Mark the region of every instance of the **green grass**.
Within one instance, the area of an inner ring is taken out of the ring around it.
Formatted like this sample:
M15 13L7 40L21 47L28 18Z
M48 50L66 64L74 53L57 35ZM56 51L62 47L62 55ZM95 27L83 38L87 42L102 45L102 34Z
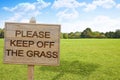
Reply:
M120 39L75 39L68 40L70 39L66 40L61 40L60 61L60 66L56 67L44 66L35 66L35 72L34 77L35 75L35 80L120 80ZM17 65L3 64L3 39L0 39L0 80L27 80L27 65Z

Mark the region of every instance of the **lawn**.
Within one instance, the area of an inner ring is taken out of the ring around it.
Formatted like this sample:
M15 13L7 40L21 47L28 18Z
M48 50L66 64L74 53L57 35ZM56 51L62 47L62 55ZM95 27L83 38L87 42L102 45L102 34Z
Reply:
M34 77L35 75L35 80L120 80L120 39L70 39L64 40L66 39L62 40L61 41L60 60L60 66L56 67L48 66L35 66L35 70ZM0 39L0 80L27 80L27 65L17 65L3 64L3 39Z

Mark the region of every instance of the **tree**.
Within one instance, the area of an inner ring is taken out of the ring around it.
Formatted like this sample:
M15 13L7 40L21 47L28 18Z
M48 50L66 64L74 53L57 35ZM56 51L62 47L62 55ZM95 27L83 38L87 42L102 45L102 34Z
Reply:
M69 33L68 34L68 38L73 39L74 39L74 34L75 33L71 32Z
M68 39L68 34L67 33L63 33L63 37L64 39Z
M120 29L119 29L115 31L115 38L120 38Z
M96 31L97 32L92 32L92 37L95 38L99 38L100 34L100 32Z
M87 28L82 32L80 37L83 38L91 38L92 36L92 30L89 28Z
M100 33L99 39L100 38L106 38L105 34L104 33Z
M63 33L60 33L60 38L63 39Z
M76 39L80 38L81 32L75 32L74 35Z
M4 38L4 29L0 29L0 38Z
M105 35L107 38L114 38L115 37L115 33L110 31L111 32L106 32Z
M97 31L93 32L92 33L92 37L95 38L105 38L105 34L103 33L101 33Z

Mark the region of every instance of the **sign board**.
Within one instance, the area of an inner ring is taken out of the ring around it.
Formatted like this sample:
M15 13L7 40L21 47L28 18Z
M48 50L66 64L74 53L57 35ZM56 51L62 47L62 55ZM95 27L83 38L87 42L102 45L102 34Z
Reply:
M9 22L5 23L5 40L4 57L4 63L16 64L20 64L37 65L59 65L59 61L60 45L60 25L48 24L41 24L23 23L7 23Z

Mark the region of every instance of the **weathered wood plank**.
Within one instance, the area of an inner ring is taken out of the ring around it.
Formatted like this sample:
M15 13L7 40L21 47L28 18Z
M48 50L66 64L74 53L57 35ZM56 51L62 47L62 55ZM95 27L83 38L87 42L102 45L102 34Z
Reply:
M5 51L4 58L4 63L17 64L40 65L59 65L59 56L60 50L59 52L60 46L60 25L50 24L40 24L22 23L6 23L5 30L5 46L4 53Z

